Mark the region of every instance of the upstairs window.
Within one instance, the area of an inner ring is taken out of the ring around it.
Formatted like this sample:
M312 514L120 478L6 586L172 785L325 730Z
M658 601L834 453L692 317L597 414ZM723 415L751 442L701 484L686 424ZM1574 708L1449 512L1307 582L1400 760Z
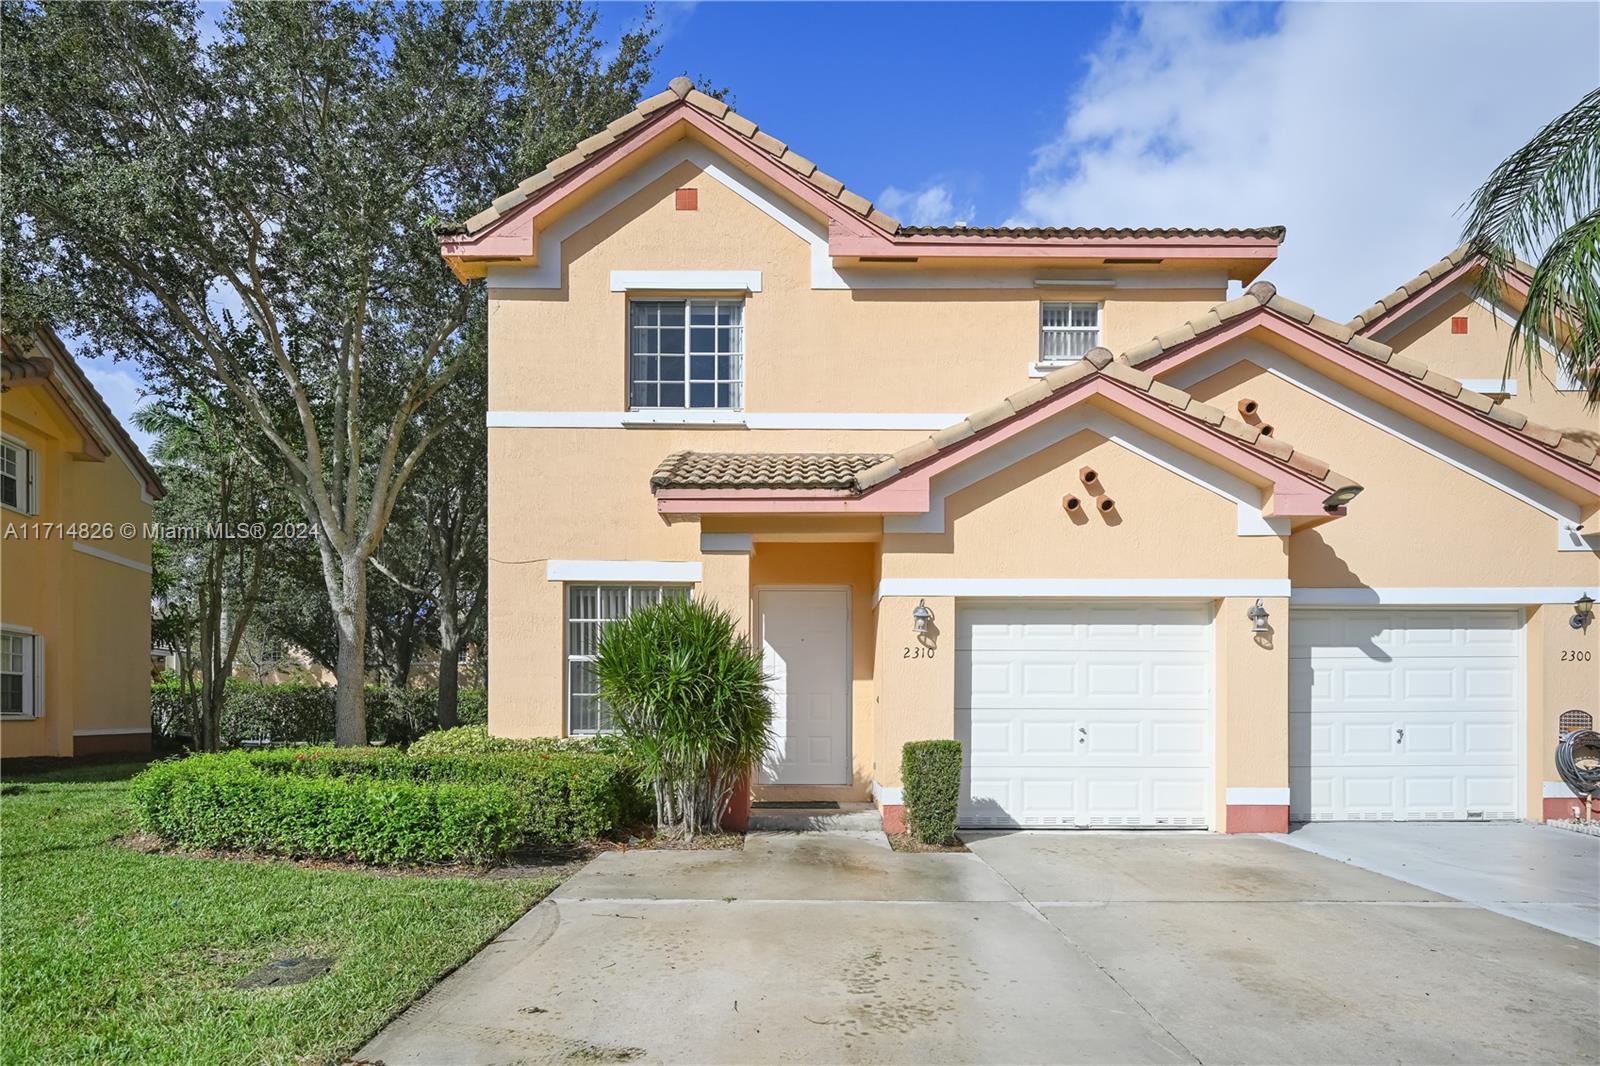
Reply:
M677 300L636 300L630 302L630 353L629 400L631 409L741 409L743 376L743 301L729 298L701 298Z
M36 514L35 471L35 458L33 452L12 438L0 439L0 505L28 514Z
M1089 302L1046 302L1042 304L1040 363L1044 365L1060 365L1080 360L1093 348L1100 344L1101 320L1101 304Z

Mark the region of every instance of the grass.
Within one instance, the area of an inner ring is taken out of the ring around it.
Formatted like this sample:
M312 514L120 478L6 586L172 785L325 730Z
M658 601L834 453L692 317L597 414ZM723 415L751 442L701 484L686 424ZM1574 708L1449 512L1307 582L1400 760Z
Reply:
M101 764L6 780L0 805L0 1002L7 1062L336 1062L354 1051L384 1023L558 885L558 878L514 879L394 875L140 853L114 843L133 828L125 784L139 766ZM236 980L274 958L301 955L333 957L332 971L303 985L250 991L234 989Z

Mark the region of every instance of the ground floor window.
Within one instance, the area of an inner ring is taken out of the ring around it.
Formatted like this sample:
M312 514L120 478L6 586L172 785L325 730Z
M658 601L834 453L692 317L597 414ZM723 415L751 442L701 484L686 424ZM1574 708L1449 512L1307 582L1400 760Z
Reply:
M593 667L599 634L606 623L624 618L638 608L659 602L664 598L688 598L688 586L631 585L568 585L567 590L567 644L566 681L568 730L570 734L591 734L611 729L610 715L598 695L598 686Z
M13 631L0 631L0 715L7 717L34 717L36 713L34 696L35 684L35 642L37 638L30 634Z

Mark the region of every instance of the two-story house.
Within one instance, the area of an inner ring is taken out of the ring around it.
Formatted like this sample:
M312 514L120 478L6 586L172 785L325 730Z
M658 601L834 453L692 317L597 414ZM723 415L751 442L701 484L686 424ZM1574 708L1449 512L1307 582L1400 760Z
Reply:
M1003 229L904 226L749 119L678 80L442 238L442 252L459 276L489 284L492 731L515 735L575 735L607 728L590 665L598 627L664 595L708 597L747 621L773 675L777 736L758 780L757 798L876 800L891 827L902 817L900 750L906 740L952 736L964 742L963 825L1188 826L1230 831L1282 829L1294 819L1540 818L1556 779L1551 757L1559 714L1600 700L1599 626L1574 627L1580 598L1600 585L1600 474L1592 414L1559 406L1550 429L1400 353L1394 336L1327 320L1256 280L1278 255L1282 229Z
M151 559L148 532L153 502L165 494L158 476L57 337L46 328L29 335L6 335L0 359L0 682L0 755L7 757L65 757L150 750Z

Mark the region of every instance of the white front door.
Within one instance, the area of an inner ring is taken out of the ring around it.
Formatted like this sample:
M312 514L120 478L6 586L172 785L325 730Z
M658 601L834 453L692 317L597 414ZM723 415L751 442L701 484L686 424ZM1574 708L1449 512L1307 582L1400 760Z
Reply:
M1209 605L1194 603L1014 603L962 605L956 623L956 736L963 742L965 786L959 814L963 826L1086 827L1203 827L1209 810L1212 636Z
M1517 610L1296 609L1290 616L1290 763L1292 820L1390 820L1509 819L1518 817L1519 749L1523 699L1521 617Z
M837 785L850 783L849 746L849 654L850 629L848 589L764 589L758 593L764 669L771 678L770 690L774 707L773 743L758 775L762 783L789 785Z

